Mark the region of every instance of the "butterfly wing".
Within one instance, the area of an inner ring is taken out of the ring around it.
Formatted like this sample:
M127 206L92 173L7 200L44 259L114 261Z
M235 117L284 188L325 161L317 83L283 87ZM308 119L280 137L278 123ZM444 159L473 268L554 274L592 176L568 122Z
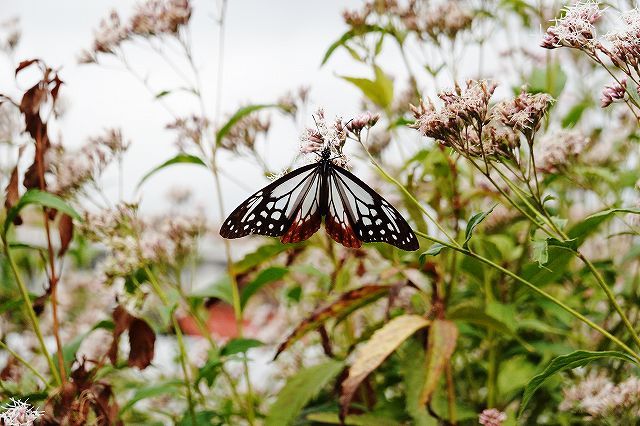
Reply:
M329 180L330 206L327 221L327 231L336 241L341 242L333 235L337 233L339 238L346 239L350 242L353 237L363 242L385 242L404 250L413 251L419 248L418 240L408 223L393 206L362 181L344 168L331 164L329 172L331 176ZM338 226L343 229L346 236L341 236ZM335 208L332 212L331 203L335 204ZM344 244L349 247L355 246Z
M224 222L220 230L220 235L229 239L238 238L251 234L256 234L276 237L283 236L283 242L291 242L300 241L307 238L316 231L317 227L312 231L315 222L320 223L320 212L318 208L319 201L310 204L309 197L315 188L320 186L320 170L317 164L310 164L299 168L274 181L248 198L231 213Z
M335 172L330 171L327 180L328 189L327 200L327 211L325 221L325 228L328 235L337 242L347 247L353 248L357 248L361 247L362 243L358 238L354 229L353 221L352 217L345 207L346 204L343 197L343 193L340 189L338 178Z

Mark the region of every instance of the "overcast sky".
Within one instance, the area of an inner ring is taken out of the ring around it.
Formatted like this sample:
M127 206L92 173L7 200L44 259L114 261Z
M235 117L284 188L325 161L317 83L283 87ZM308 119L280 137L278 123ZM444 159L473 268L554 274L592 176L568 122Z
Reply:
M67 146L78 146L105 128L121 127L125 136L133 142L125 162L124 172L127 197L131 198L136 184L144 173L175 154L174 135L163 128L172 118L143 86L129 74L116 68L116 62L104 61L109 66L77 65L79 51L90 46L94 29L113 8L125 17L131 13L136 2L119 0L46 2L34 0L0 0L0 22L18 16L23 35L15 56L16 61L36 57L44 59L51 67L58 67L65 84L62 93L69 105L59 127L62 140ZM338 51L327 65L320 67L322 57L328 46L346 30L341 17L343 8L357 6L361 2L336 0L317 2L286 1L232 0L228 7L222 112L231 113L242 104L272 102L289 90L305 85L311 87L311 108L324 106L329 117L340 115L348 119L359 112L359 91L339 78L337 74L367 77L370 71L355 65L345 52ZM215 2L208 0L195 0L192 22L194 54L202 74L204 91L210 112L214 107L216 74L217 28L214 20ZM151 179L142 190L144 209L162 211L167 189L173 185L190 187L216 220L215 195L210 173L188 166L178 166ZM267 162L276 170L287 165L298 146L298 132L292 124L273 113L274 122L269 135ZM224 164L245 182L244 189L226 179L223 189L227 211L266 182L255 165L245 159L231 162L225 157ZM126 49L132 66L142 73L150 71L148 80L158 92L178 85L176 76L166 64L151 57L141 47L133 45ZM11 79L13 66L4 57L0 61L0 91L18 96L18 90ZM186 115L193 106L185 95L172 95L166 99L177 115ZM117 193L115 170L110 170L103 183L112 197Z

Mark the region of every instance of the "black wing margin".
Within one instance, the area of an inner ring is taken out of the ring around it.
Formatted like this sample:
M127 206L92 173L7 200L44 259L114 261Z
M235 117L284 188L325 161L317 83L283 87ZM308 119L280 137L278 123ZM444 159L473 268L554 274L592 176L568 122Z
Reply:
M275 237L283 236L288 230L291 225L294 215L299 211L309 189L314 182L319 179L319 169L317 164L311 164L301 167L283 176L256 192L239 205L225 220L220 230L220 236L229 239L239 238L251 234L256 234Z
M384 242L408 251L415 251L420 247L416 236L407 222L393 206L357 177L342 167L332 164L330 168L331 179L329 179L330 184L335 186L342 202L342 206L348 216L356 236L363 242ZM330 187L330 193L334 189Z

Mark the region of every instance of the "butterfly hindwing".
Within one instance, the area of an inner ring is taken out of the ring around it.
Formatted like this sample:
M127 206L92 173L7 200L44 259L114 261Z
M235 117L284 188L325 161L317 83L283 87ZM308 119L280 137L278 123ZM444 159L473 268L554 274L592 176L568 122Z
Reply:
M322 221L322 210L320 205L322 184L323 177L318 167L311 180L305 186L298 196L294 206L287 231L282 237L282 243L293 243L302 241L307 239L319 229Z
M335 191L340 194L340 199L343 205L343 209L348 217L355 235L358 239L364 242L384 242L405 250L413 251L419 249L419 243L414 233L408 224L396 209L388 202L353 174L341 167L332 164L329 171L332 176L330 180L331 186L336 186ZM335 190L330 187L330 193Z
M353 221L350 216L345 206L346 201L344 191L341 191L336 173L330 170L329 175L327 178L328 191L326 216L325 221L325 228L329 236L337 242L347 247L353 248L357 248L361 247L362 243L358 238L354 229Z
M224 222L219 233L225 238L239 238L251 234L256 234L277 237L285 235L302 205L311 186L320 179L318 164L309 164L293 171L276 180L252 195L237 207Z

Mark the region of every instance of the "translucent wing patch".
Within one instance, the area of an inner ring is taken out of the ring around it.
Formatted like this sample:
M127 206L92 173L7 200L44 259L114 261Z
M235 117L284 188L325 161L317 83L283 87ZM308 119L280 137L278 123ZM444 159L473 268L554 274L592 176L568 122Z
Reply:
M322 182L322 177L319 171L313 175L311 183L304 192L300 193L294 205L293 215L289 217L292 219L287 231L280 240L284 243L293 243L305 240L315 233L320 227L322 220L322 210L320 206Z
M339 233L336 223L346 230L347 235L351 233L360 240L366 242L384 242L405 250L413 251L419 249L419 243L414 233L406 221L393 206L353 174L342 168L332 164L330 168L329 191L330 197L334 199L335 208L334 214L331 210L331 200L327 222L327 232L340 243L331 233ZM336 202L336 198L333 194L339 194L340 203ZM338 220L329 220L332 213ZM346 216L348 221L343 220Z
M295 236L307 234L314 219L307 219L309 214L313 215L310 208L315 207L319 215L318 200L310 206L307 195L312 191L312 187L320 187L320 173L318 164L309 164L293 171L278 179L252 195L233 211L225 221L220 230L220 235L225 238L239 238L251 234L256 234L277 237L289 234L291 224L298 224L298 231L290 237L292 241L298 241ZM301 214L300 219L296 218Z
M337 242L347 247L356 248L361 247L362 243L358 238L354 229L352 220L345 206L343 196L339 185L337 177L335 172L330 172L327 181L328 186L327 211L325 221L325 228L328 235Z

